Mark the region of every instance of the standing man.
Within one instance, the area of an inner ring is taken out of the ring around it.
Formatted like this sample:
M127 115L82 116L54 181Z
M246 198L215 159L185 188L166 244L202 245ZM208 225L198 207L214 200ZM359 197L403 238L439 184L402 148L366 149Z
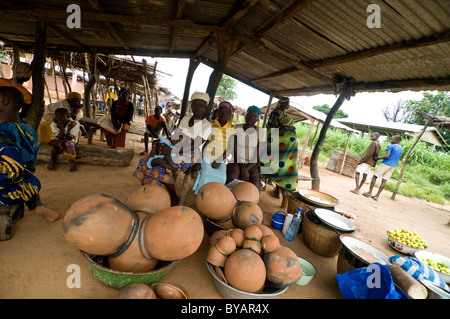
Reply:
M401 140L401 135L394 135L391 139L391 144L387 146L386 151L386 155L379 157L375 156L375 160L383 159L383 160L376 170L372 179L370 186L369 191L362 194L366 197L370 197L375 200L378 200L379 196L383 190L385 186L387 181L391 176L398 162L403 151L403 148L399 144ZM376 181L379 176L382 180L378 191L376 195L373 196L371 195Z
M145 122L146 126L146 130L144 136L145 151L141 152L140 155L148 154L148 147L149 137L152 137L152 139L158 139L163 128L166 135L170 140L170 133L165 121L164 117L161 115L162 111L162 106L156 106L154 114L148 116Z
M361 188L364 184L368 174L370 173L373 167L375 167L377 161L373 158L378 155L381 149L378 139L380 134L377 132L373 132L370 136L372 143L368 146L358 163L355 176L356 188L350 191L356 194L359 194ZM362 173L362 179L360 183L360 176Z

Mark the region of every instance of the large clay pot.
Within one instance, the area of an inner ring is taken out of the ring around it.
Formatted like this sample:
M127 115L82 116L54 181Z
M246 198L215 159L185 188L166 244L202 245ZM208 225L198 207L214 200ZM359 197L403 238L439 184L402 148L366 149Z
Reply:
M215 246L216 243L223 237L227 235L229 230L218 230L211 235L209 243L210 243L210 246Z
M233 210L237 203L237 201L232 192L224 185L218 182L211 182L202 186L199 190L196 196L196 204L197 208L202 214L211 219L215 221L223 221L228 219L232 215Z
M139 235L140 244L145 257L150 256L159 260L172 261L184 258L194 253L198 248L203 240L204 232L203 223L199 214L189 207L181 206L174 206L147 217L146 217L140 230Z
M256 224L262 224L263 217L263 213L261 209L257 203L251 202L240 202L235 209L232 216L232 221L235 227L245 229L249 226Z
M128 272L139 273L147 272L153 270L156 266L158 260L153 258L149 259L145 258L140 248L139 243L138 236L135 236L129 247L122 253L116 257L108 257L108 261L109 267L113 270L124 272ZM149 216L149 214L141 212L137 212L139 219L139 223L141 227L142 222L146 216Z
M260 228L255 225L251 225L244 230L244 239L242 247L244 249L249 249L259 255L261 254L261 246L262 232Z
M170 196L167 190L162 186L151 184L140 186L140 187L133 192L129 197L126 204L132 211L137 211L149 213L153 214L165 209L169 208L171 204Z
M260 293L263 289L266 277L266 271L264 263L260 256L251 250L245 249L240 249L232 253L228 258L225 264L225 274L228 284L239 290L251 293Z
M81 250L90 254L103 256L120 254L125 250L134 238L137 232L139 220L137 214L129 209L126 205L114 198L103 194L87 196L77 201L69 208L64 217L62 225L64 236L68 243Z
M267 279L271 286L275 288L284 288L289 286L297 282L301 277L303 272L297 255L289 248L284 246L280 246L279 248L274 251L270 252L265 252L263 258L267 273Z
M147 285L142 283L133 283L121 289L118 296L117 295L117 299L156 299L156 295L153 289Z
M258 203L260 198L260 194L258 189L253 183L247 182L240 182L231 189L232 192L238 201L246 201Z

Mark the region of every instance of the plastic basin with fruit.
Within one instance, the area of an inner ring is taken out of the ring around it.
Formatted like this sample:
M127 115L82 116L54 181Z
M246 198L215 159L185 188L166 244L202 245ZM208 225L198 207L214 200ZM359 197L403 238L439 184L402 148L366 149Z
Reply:
M428 245L426 241L416 233L404 229L400 229L394 228L394 229L387 231L388 237L388 243L390 247L404 254L410 255L414 255L415 252L420 251L428 247Z
M450 284L450 258L434 253L430 252L422 251L417 251L414 255L416 258L436 271L443 281Z

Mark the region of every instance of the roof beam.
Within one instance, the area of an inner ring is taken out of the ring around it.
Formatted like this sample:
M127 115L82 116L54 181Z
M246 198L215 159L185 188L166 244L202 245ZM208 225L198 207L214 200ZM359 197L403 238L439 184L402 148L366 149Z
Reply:
M450 42L450 31L446 31L446 32L428 37L423 38L416 40L411 40L380 47L366 50L358 52L347 54L341 56L310 62L309 61L309 65L314 68L318 68L326 66L340 64L354 61L371 57L378 55L383 54L422 47L446 42Z
M175 7L174 19L177 20L182 18L183 16L184 10L186 6L186 0L178 0L175 6L176 8ZM169 53L172 54L174 49L177 30L175 27L172 27L171 36L171 40L170 44Z
M130 49L126 44L124 41L114 28L109 22L103 21L103 23L110 33L118 43L120 46L128 50ZM105 13L105 11L101 4L96 0L88 0L91 8L100 13ZM84 12L83 14L83 19L84 17Z
M246 0L234 14L228 19L222 25L223 28L228 29L235 25L253 6L257 4L260 0ZM214 37L210 34L209 36L196 51L195 56L200 56L214 41Z

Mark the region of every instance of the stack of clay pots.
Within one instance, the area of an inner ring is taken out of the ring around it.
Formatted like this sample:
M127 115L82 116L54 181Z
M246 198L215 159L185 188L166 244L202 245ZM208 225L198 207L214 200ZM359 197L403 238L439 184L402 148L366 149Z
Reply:
M158 261L175 261L186 257L194 253L202 243L204 232L203 223L199 214L189 207L181 206L170 206L170 196L164 187L156 185L144 185L130 195L126 204L112 197L103 194L87 196L74 203L65 214L63 222L63 233L68 243L88 254L107 257L109 268L117 271L139 273L151 271L155 268Z
M215 182L211 182L202 186L199 190L196 196L196 205L199 212L219 226L224 229L230 229L237 228L244 229L251 225L258 224L262 224L263 220L263 213L258 204L259 200L259 192L256 186L248 182L241 182L234 186L231 190L221 183Z
M279 289L285 288L297 282L301 277L303 272L296 254L290 249L281 245L276 235L265 225L258 224L248 226L243 230L239 228L216 231L210 238L210 248L206 259L214 268L218 276L227 284L242 291L250 293L262 293L264 288L268 286Z

